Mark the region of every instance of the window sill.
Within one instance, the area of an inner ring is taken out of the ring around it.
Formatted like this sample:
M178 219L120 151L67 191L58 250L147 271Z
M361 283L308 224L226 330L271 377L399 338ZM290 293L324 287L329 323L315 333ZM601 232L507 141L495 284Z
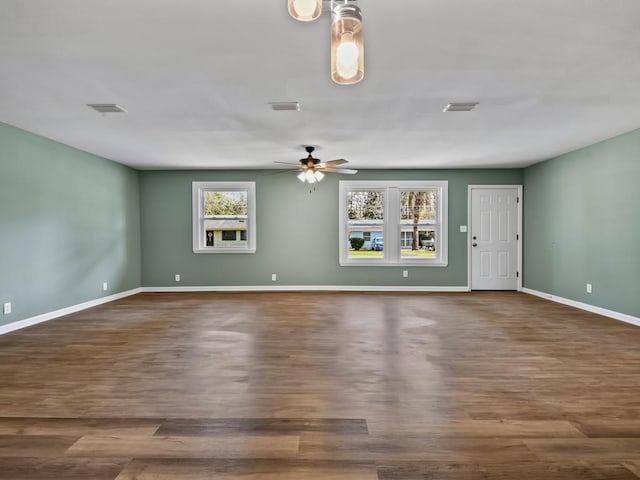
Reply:
M192 253L199 254L206 254L227 253L247 253L251 254L256 253L256 249L245 249L223 248L218 248L214 249L194 249Z
M373 266L378 267L400 267L404 266L419 267L447 267L449 262L437 260L436 261L420 260L414 260L410 259L398 261L386 261L382 259L376 260L367 259L365 260L340 260L339 264L340 266L353 267L353 266L360 267L362 266L369 267Z

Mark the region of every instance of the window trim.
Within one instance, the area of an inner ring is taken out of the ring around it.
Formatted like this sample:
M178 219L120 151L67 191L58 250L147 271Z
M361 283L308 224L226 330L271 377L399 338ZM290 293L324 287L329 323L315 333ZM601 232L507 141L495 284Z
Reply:
M422 181L339 181L339 265L344 266L405 266L444 267L448 266L448 181L437 181L426 180ZM400 192L408 190L437 190L436 221L432 226L436 233L436 247L437 257L420 259L410 258L401 258L401 243ZM370 257L357 258L349 257L348 252L348 222L347 208L348 202L347 195L348 191L373 191L384 191L384 219L383 230L385 246L383 257L374 258Z
M194 182L192 184L192 245L194 253L256 253L256 205L255 182L236 182L216 181ZM248 243L247 247L219 247L215 246L211 247L207 247L204 241L204 218L202 210L203 206L203 195L206 190L223 191L230 191L247 190L247 235Z

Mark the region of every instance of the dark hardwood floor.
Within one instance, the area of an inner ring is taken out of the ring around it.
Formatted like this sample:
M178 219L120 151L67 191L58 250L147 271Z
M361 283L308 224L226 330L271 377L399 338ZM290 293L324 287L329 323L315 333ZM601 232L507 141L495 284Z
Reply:
M100 480L276 480L427 480L505 480L628 480L640 478L640 328L519 293L488 292L467 294L357 294L351 293L141 294L0 337L0 478L15 480L73 479Z

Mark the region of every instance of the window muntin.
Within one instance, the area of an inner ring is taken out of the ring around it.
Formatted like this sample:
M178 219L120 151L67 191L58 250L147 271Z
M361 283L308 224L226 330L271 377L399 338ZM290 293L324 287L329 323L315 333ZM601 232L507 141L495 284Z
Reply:
M255 189L255 182L192 182L193 237L193 249L195 253L254 253L256 248Z
M448 181L340 181L340 265L397 265L446 266L448 262L447 249L447 217ZM360 250L356 251L351 244L351 238L358 237L365 239L365 231L370 233L370 242L364 242Z

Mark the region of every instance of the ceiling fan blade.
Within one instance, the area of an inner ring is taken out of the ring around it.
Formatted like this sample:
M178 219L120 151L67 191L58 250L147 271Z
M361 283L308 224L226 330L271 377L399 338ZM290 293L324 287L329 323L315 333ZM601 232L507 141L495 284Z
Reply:
M322 168L335 166L344 164L348 163L348 161L344 159L338 159L334 160L330 160L325 162L321 162L316 165L318 167Z
M349 163L348 161L343 158L339 158L335 160L328 160L325 162L321 162L321 165L328 167L334 167L338 165L344 165L345 163Z
M342 168L336 168L328 167L326 168L322 168L321 171L326 172L334 173L349 174L354 174L358 173L358 170Z
M274 163L280 164L291 165L296 165L297 167L298 163L287 162L275 161L274 161Z

